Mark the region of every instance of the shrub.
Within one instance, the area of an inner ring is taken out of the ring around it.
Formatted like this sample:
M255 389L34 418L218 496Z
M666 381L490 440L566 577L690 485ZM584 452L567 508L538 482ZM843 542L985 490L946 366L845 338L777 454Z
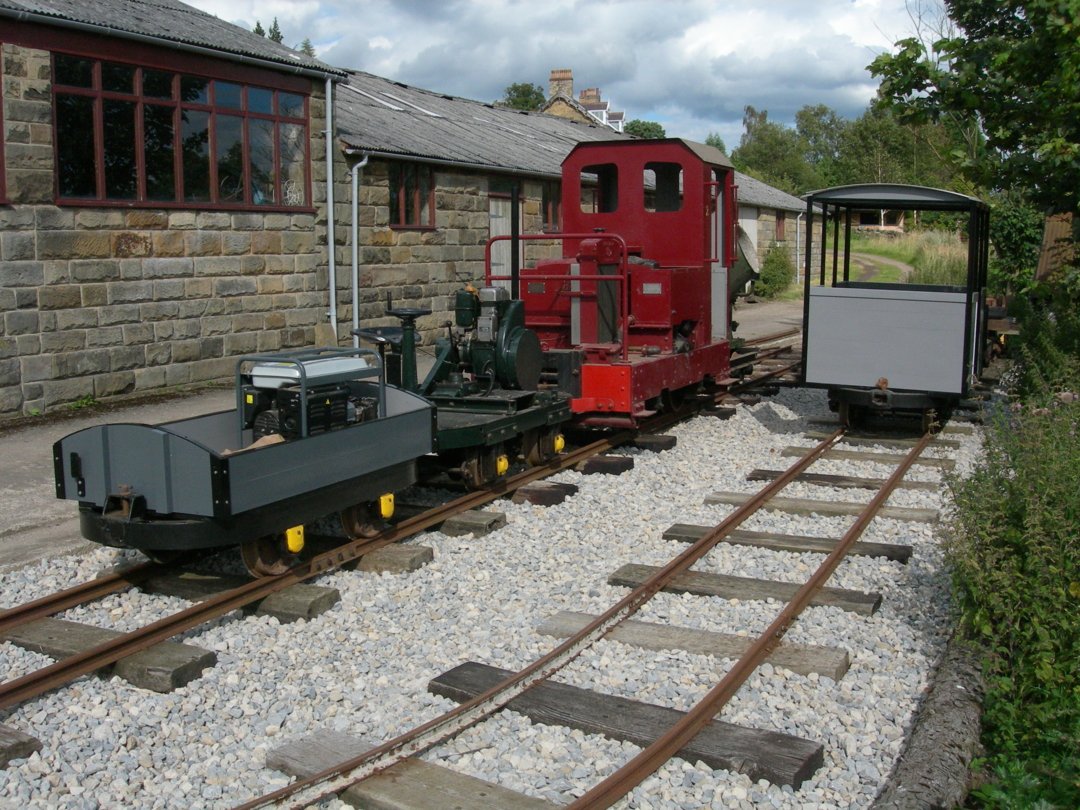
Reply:
M987 428L985 463L966 480L950 480L956 510L950 521L946 547L963 624L985 649L984 671L989 689L984 703L983 736L994 781L974 792L979 807L1080 807L1080 634L1080 402L1075 395L1080 379L1080 316L1065 310L1053 315L1025 313L1015 378L1019 399Z
M794 267L787 250L779 245L774 245L768 251L763 262L758 280L754 284L755 293L764 298L773 298L786 290L794 280Z

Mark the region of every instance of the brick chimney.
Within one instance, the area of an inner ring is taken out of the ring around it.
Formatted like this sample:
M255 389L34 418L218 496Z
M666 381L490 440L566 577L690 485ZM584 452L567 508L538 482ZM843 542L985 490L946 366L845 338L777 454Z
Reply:
M599 88L588 88L581 91L579 97L579 101L584 105L601 103L601 94Z
M549 99L557 95L563 95L569 98L573 98L573 78L572 69L554 69L550 71L549 84Z

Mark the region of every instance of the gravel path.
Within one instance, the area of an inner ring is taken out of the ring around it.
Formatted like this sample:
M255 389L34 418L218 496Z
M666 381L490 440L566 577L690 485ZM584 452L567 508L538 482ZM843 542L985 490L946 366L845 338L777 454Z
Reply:
M0 806L26 808L227 807L284 785L289 779L264 767L266 751L326 726L381 741L450 709L451 702L426 692L428 679L469 659L517 670L557 643L533 628L556 610L601 612L626 593L605 581L622 563L664 564L684 546L659 539L672 523L716 524L731 508L701 503L714 490L757 490L744 476L755 467L784 469L783 446L811 443L800 435L827 412L822 392L787 389L726 421L702 417L674 428L679 446L661 455L635 451L636 468L620 477L558 475L582 489L556 508L499 502L509 525L484 539L424 533L411 542L434 546L435 560L419 573L398 576L339 571L318 581L341 590L342 603L314 621L282 625L272 618L232 615L186 634L184 640L216 651L220 663L187 687L166 696L137 690L117 679L84 678L67 688L1 714L0 721L39 737L45 749L0 771ZM843 646L851 657L851 670L838 682L765 666L752 677L721 716L724 720L798 735L824 744L825 766L797 791L680 760L671 761L624 802L622 807L697 808L710 805L753 808L868 807L891 771L950 630L947 576L933 526L877 519L862 539L913 544L915 553L907 566L869 557L843 561L830 585L882 592L885 603L874 617L855 616L836 608L809 608L788 634L790 642ZM505 712L424 758L526 793L564 804L638 752L637 746L548 726ZM733 662L675 651L653 652L605 640L559 675L567 683L686 710L709 690ZM636 618L716 631L750 634L767 626L779 605L661 594ZM94 574L124 555L101 548L83 556L56 559L0 574L0 608L20 603ZM805 579L823 555L779 553L722 545L695 567L702 570L795 581ZM68 612L64 618L125 630L144 624L186 604L178 600L131 591ZM811 519L765 512L753 517L743 528L839 537L851 518ZM0 643L0 668L12 679L49 662L44 657ZM882 477L890 470L876 464L824 461L815 471ZM870 494L795 484L784 495L857 500ZM892 505L942 507L940 493L900 490L889 500ZM962 472L978 459L979 438L965 436L958 456ZM912 477L936 481L936 471L918 467Z

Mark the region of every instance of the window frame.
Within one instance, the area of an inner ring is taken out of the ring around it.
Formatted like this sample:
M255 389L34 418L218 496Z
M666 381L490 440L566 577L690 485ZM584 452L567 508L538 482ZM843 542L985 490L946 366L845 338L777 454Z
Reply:
M134 53L120 60L95 48L49 46L53 73L52 92L53 105L54 199L57 205L132 208L198 209L263 212L313 212L311 151L310 82L279 76L270 71L223 63L218 70L218 62L174 53L163 59L161 49L154 49L155 59L138 58L146 53ZM61 194L61 146L58 99L67 97L91 99L94 165L93 196L73 196ZM135 191L132 197L108 197L105 160L106 154L104 108L109 101L133 104ZM156 199L149 197L146 157L147 108L172 110L172 199ZM207 115L207 200L191 199L184 188L183 122L187 110ZM218 116L229 115L240 117L240 140L243 165L243 200L223 200L218 179ZM252 179L252 125L256 121L271 121L272 141L272 173L276 202L255 203ZM283 169L296 163L283 164L282 143L285 127L301 127L303 203L288 206L283 198L290 178ZM67 57L91 62L91 87L83 87L57 82L57 59ZM102 72L105 64L133 68L132 93L104 90ZM167 99L147 94L143 79L148 71L171 73L171 97ZM188 78L206 82L207 103L183 101L180 89L182 81ZM229 108L214 102L218 84L237 85L240 89L241 108ZM265 90L271 93L271 113L261 113L249 109L249 90ZM279 105L284 93L301 97L301 109L298 115L283 114Z
M436 229L435 208L435 173L431 164L415 161L390 161L388 165L388 224L392 230L432 230ZM421 173L426 178L428 186L426 204L426 222L408 222L410 207L407 203L407 197L411 197L411 210L417 214L417 220L421 219L424 206L420 204L423 191L423 183L419 182Z
M547 180L542 182L541 193L541 199L542 231L548 233L557 233L562 231L562 186L561 181L553 180Z
M779 242L786 240L786 212L782 210L778 209L775 212L775 240Z

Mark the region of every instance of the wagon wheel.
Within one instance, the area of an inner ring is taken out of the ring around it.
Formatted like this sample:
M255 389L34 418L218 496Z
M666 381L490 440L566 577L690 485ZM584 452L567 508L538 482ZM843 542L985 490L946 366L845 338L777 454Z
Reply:
M470 450L459 468L459 472L464 483L471 489L480 489L492 482L501 474L499 467L500 458L504 458L504 450L502 444L496 444L485 448L477 448Z
M523 454L529 466L540 466L555 458L559 453L557 446L559 438L559 430L556 426L547 428L538 428L525 432L523 439Z
M930 408L922 411L921 424L922 432L935 434L939 432L941 426L938 420L938 415L936 409Z
M351 538L372 538L384 531L387 525L380 515L376 504L371 502L354 505L343 510L339 513L342 529Z
M247 571L256 578L281 575L289 570L297 561L298 557L287 549L285 533L275 533L241 543L241 557Z
M838 408L839 423L843 428L855 429L861 420L861 414L859 406L846 402L840 402Z

